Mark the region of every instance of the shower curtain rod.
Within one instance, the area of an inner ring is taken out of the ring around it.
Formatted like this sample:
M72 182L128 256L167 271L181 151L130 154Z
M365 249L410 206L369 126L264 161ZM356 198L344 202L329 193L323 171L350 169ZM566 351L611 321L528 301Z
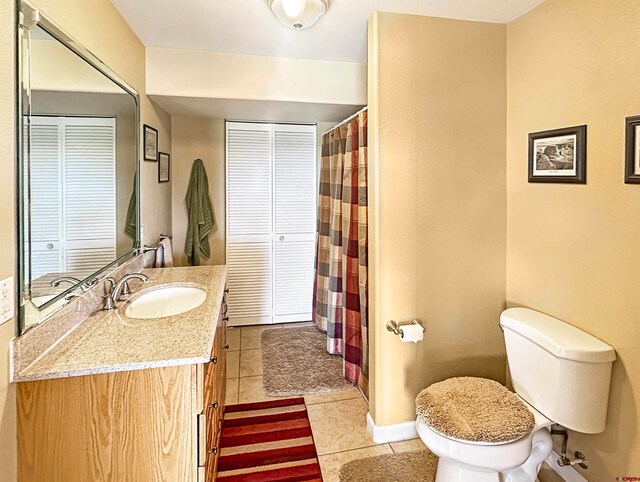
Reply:
M365 107L361 109L352 115L342 121L341 122L325 132L322 134L324 135L347 123L359 115L359 114L368 110L368 106L365 106Z

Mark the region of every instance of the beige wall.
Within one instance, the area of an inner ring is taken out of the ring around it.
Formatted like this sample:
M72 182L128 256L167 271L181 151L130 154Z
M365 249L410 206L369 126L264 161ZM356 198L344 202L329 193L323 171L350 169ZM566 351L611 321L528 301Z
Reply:
M123 93L122 89L58 41L53 39L41 40L32 38L30 52L30 74L31 90L36 91L59 91L82 92Z
M189 265L184 251L187 225L187 213L185 199L193 161L199 158L203 160L209 183L209 192L216 220L213 232L210 237L211 258L202 258L202 264L225 264L225 131L224 119L215 119L179 116L174 116L172 120L172 145L173 151L171 171L173 191L172 195L174 260L178 266Z
M100 58L143 95L145 85L145 49L109 0L36 0L32 2L61 27ZM15 253L14 229L16 222L14 208L15 101L14 70L14 1L1 1L0 6L0 63L3 67L0 72L0 159L3 174L0 178L0 243L4 253L0 260L0 280L14 275ZM10 482L16 480L15 390L13 386L8 384L9 366L8 346L15 329L14 320L0 326L0 480ZM156 163L142 163L142 220L145 226L145 240L152 243L161 232L171 230L171 184L157 184ZM141 104L142 121L159 129L160 149L170 152L171 130L171 120L169 115L142 95Z
M358 63L273 57L180 49L148 48L147 53L147 86L149 94L198 98L294 102L326 104L361 105L366 103L367 66Z
M570 449L583 451L591 467L582 473L591 481L615 480L616 476L638 476L640 472L640 439L638 432L640 405L640 353L637 348L640 337L640 310L638 305L640 226L640 186L623 184L624 146L624 117L640 114L640 3L636 0L549 0L508 27L508 125L507 160L508 204L507 299L509 305L524 305L560 318L598 337L616 349L619 359L614 366L607 430L601 435L570 434ZM588 124L587 185L529 184L527 180L527 135L531 132L580 124Z
M370 20L369 43L369 110L370 122L369 177L370 268L372 396L370 411L377 426L415 421L414 400L419 391L434 382L456 375L475 375L504 380L505 358L501 331L497 324L504 305L505 282L506 188L505 174L506 98L506 26L379 12ZM409 321L415 317L424 321L427 331L423 343L403 343L385 328L386 320Z

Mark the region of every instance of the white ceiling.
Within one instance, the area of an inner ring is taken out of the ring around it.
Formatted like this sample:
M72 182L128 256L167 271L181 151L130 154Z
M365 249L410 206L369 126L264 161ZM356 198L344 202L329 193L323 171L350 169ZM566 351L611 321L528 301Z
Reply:
M279 24L268 8L266 0L111 0L145 45L153 47L204 50L257 55L367 63L367 21L374 10L426 15L467 20L506 23L520 16L545 0L330 0L330 7L325 15L312 28L300 31L291 30Z

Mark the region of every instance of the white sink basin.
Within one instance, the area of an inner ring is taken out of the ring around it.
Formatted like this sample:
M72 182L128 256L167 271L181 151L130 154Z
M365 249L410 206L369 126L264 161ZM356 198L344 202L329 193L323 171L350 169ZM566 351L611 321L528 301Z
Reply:
M166 317L181 314L198 307L206 300L206 292L199 288L187 286L166 286L168 287L158 288L145 293L138 297L128 305L125 311L125 315L131 318L138 318L145 319Z

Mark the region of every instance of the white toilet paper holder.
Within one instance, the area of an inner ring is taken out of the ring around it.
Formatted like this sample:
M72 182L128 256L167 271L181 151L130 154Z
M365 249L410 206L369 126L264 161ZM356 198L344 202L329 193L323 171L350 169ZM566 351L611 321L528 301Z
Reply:
M413 319L411 323L399 324L393 320L389 320L386 324L387 330L395 334L401 336L399 337L404 338L404 333L401 326L412 325L417 325L421 327L424 334L426 330L422 323L419 319Z

